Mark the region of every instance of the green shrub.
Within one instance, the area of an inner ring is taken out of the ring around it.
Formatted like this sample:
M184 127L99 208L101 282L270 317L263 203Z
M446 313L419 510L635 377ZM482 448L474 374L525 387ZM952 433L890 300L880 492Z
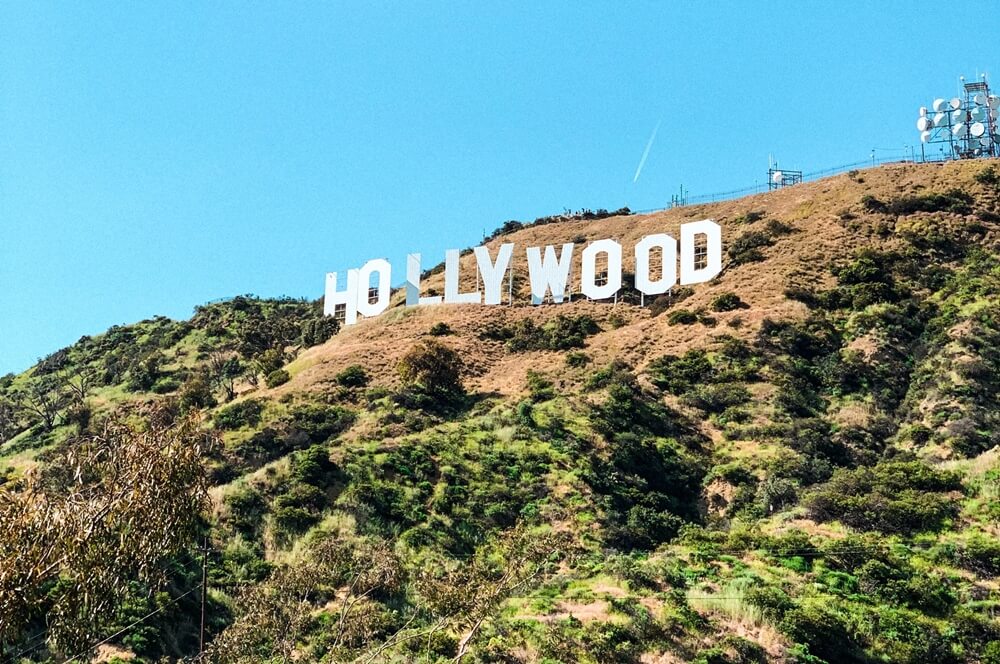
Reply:
M324 343L338 332L341 324L332 316L322 316L300 322L300 341L303 346L310 347Z
M681 400L684 405L710 413L718 414L731 407L742 405L750 401L751 397L749 391L740 383L725 383L714 385L700 385L685 393Z
M397 368L404 385L418 388L430 396L447 398L465 395L461 377L464 365L458 353L449 347L437 341L429 340L415 345L400 361Z
M549 400L555 397L555 393L552 381L542 374L533 370L528 370L527 375L527 385L533 402L540 402Z
M690 297L694 292L693 288L686 286L680 286L671 289L668 293L658 296L650 303L648 308L651 317L657 317L675 305Z
M574 352L567 353L565 360L567 366L573 368L580 368L587 365L590 361L590 359L585 353L576 351Z
M976 535L957 547L955 556L957 564L980 575L993 577L1000 576L1000 544L997 540L980 535Z
M268 388L274 388L287 383L290 379L290 375L285 369L279 369L269 373L266 377L265 381Z
M209 381L203 374L196 374L188 379L180 388L178 398L181 409L186 411L195 408L212 408L218 403L214 397Z
M669 324L674 325L681 324L688 325L698 322L698 315L690 310L682 309L678 309L670 313L667 318Z
M958 474L936 470L921 462L883 462L872 468L838 469L829 482L809 496L805 503L810 517L818 521L838 520L853 528L890 533L909 533L939 529L945 521L957 513L958 505L943 492L962 490Z
M765 214L760 211L750 211L745 214L733 219L733 224L737 225L753 223L764 218Z
M995 167L995 166L991 165L974 174L974 180L978 183L985 186L994 187L1000 186L1000 174Z
M667 354L651 362L647 371L654 385L674 395L680 395L691 390L694 386L705 382L712 374L713 368L706 352L701 349L693 349L688 351L682 356Z
M429 333L432 336L447 336L453 334L453 331L449 325L445 322L439 321L430 328Z
M859 647L844 623L834 613L816 604L807 604L787 611L779 624L779 629L794 642L808 645L810 653L825 660L839 662L864 661L858 652Z
M256 426L260 421L264 406L260 400L249 399L223 407L213 417L217 428L225 430L235 430L245 426Z
M902 197L894 200L885 206L884 211L890 214L901 216L911 215L917 212L949 212L964 215L969 214L974 200L970 194L958 189L953 189L944 193L934 193Z
M872 195L866 194L861 199L862 206L867 212L876 213L882 213L886 211L887 207L885 203Z
M762 261L765 257L759 249L771 246L774 242L768 233L761 231L749 231L732 241L729 245L727 251L731 264L736 265Z
M295 406L290 409L288 423L290 428L305 435L309 441L316 443L323 442L343 432L353 424L356 416L354 412L341 406L308 403Z
M335 377L336 382L343 387L354 388L361 388L366 386L369 382L369 377L365 368L359 365L352 365L339 372Z
M224 503L228 510L228 520L236 530L251 538L261 531L264 517L267 513L267 503L263 495L255 487L244 485L225 496Z
M599 332L600 328L594 319L588 315L569 316L560 314L540 326L530 319L523 319L511 325L489 327L481 334L481 338L504 341L508 350L515 352L539 350L564 350L583 347L587 337Z
M727 292L719 295L712 300L710 307L713 311L720 312L726 312L748 307L740 298L737 294L731 292Z
M764 231L773 238L774 237L791 234L795 232L795 228L785 223L775 219L769 219L764 226Z
M588 379L585 385L586 389L591 390L601 389L615 382L629 381L633 380L632 371L632 367L622 360L616 358L610 364L603 368L594 372Z
M167 394L175 392L180 388L181 384L180 380L172 376L165 376L159 378L149 390L156 394Z
M325 488L331 483L337 473L337 467L330 459L330 453L326 446L320 445L313 445L292 455L291 462L291 477L294 483L306 484L320 488Z

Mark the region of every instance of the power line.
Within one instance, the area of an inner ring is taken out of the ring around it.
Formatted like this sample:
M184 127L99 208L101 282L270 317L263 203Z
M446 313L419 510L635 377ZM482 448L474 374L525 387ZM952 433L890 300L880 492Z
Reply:
M67 664L89 653L95 649L107 643L147 620L157 614L195 592L200 591L200 586L196 586L167 603L142 617L117 632L79 652L79 653L63 661L62 664Z
M28 653L39 648L40 647L45 644L45 640L41 640L27 647L13 655L6 661L11 662L16 662L19 658ZM25 640L24 644L28 644L45 636L49 633L50 629L46 629Z

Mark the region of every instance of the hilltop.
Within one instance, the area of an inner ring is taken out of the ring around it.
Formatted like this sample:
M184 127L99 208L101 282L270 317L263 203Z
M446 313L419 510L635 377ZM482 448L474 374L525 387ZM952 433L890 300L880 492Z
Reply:
M27 652L34 662L82 648L158 609L163 612L112 639L101 656L177 659L197 654L199 536L210 541L208 629L214 661L817 662L1000 662L1000 378L1000 164L981 161L885 165L730 201L638 214L508 224L485 244L515 243L515 306L444 305L406 308L397 292L387 313L340 329L317 302L240 297L199 307L190 321L151 319L83 339L0 383L0 496L32 490L49 500L85 484L83 503L114 487L114 474L74 479L58 471L103 441L130 438L104 434L107 420L188 441L215 438L177 494L205 492L203 521L172 515L156 574L122 572L105 605L79 599L98 561L69 559L48 576L0 577L0 605L20 610L8 627L0 620L0 653ZM627 247L643 237L708 217L723 228L724 270L717 279L644 302L626 285L620 301L530 305L523 247L614 238ZM38 599L28 606L4 583L37 583ZM475 258L467 251L461 261L462 289L475 288ZM429 270L423 287L443 292L441 267ZM110 543L134 524L104 523ZM0 566L18 550L0 544Z

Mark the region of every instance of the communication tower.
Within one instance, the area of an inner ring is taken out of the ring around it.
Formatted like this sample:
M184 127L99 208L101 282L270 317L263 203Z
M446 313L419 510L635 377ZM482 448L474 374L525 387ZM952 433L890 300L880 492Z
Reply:
M962 77L962 93L950 99L936 98L929 107L920 107L916 125L920 135L922 160L949 159L962 159L1000 156L1000 136L997 129L1000 112L1000 97L991 93L985 73L978 82L966 83ZM940 156L927 155L928 148L936 147Z

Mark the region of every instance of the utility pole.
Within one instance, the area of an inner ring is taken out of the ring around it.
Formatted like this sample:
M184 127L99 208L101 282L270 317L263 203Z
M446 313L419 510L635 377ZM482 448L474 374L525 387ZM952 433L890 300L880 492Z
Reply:
M199 646L199 657L203 656L204 652L205 638L205 624L207 596L207 560L209 540L206 533L203 542L202 571L201 590L201 610L200 623Z

